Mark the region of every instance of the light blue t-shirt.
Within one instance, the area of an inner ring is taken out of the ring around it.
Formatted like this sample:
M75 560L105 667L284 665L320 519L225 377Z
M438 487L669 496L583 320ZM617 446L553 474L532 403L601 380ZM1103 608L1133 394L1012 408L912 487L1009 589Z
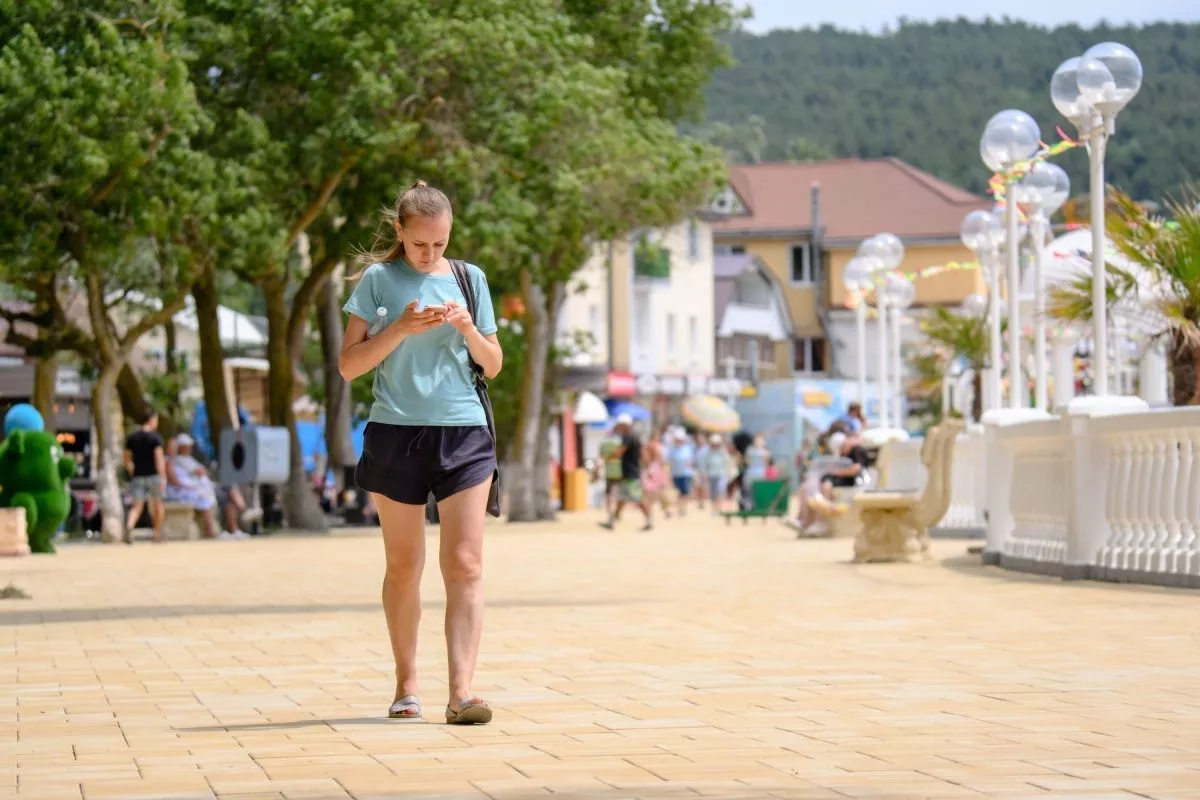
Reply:
M694 446L690 443L686 442L680 444L675 444L668 450L667 457L670 466L672 477L690 477L694 474L696 463L696 454Z
M469 354L464 337L448 324L408 337L376 367L373 389L374 400L369 419L384 424L422 426L463 426L486 425L486 417L474 386ZM418 309L452 300L466 308L467 302L452 273L433 275L421 274L399 259L393 262L373 264L366 269L343 310L366 321L369 325L377 319L377 308L384 307L388 324L400 317L408 303L415 299L419 301ZM485 275L479 267L468 264L468 272L477 302L475 324L482 335L494 334L497 328L493 306Z

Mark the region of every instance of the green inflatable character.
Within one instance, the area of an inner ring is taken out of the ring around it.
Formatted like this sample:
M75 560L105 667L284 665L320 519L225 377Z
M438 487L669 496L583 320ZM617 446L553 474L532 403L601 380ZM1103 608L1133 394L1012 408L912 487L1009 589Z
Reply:
M67 482L76 472L76 464L70 457L64 457L62 449L52 435L43 431L12 430L0 445L0 507L11 508L21 507L25 509L30 550L35 553L54 553L53 537L65 521L71 508Z

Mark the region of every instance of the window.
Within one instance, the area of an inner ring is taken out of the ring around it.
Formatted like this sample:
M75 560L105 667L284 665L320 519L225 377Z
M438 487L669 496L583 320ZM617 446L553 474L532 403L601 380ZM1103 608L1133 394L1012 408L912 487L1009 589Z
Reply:
M698 319L696 315L690 315L688 322L688 333L690 360L692 364L698 364L700 360L699 335Z
M694 218L690 218L688 222L687 237L687 250L689 260L695 261L701 259L700 227L698 221Z
M668 313L666 317L666 346L668 358L672 358L672 355L676 349L677 345L676 338L676 319L674 313Z
M793 245L790 249L790 276L793 283L807 284L815 282L812 268L811 247L808 243Z
M793 340L793 370L797 373L821 373L825 371L825 339L818 337L803 337Z

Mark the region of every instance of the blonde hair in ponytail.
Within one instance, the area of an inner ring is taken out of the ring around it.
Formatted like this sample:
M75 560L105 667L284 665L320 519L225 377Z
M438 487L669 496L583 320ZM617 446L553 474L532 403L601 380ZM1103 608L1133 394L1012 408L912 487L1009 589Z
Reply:
M362 267L345 280L354 280L361 277L366 268L373 264L390 262L404 255L404 242L397 236L396 225L404 226L412 216L437 217L444 213L454 216L448 196L437 188L431 187L423 180L418 180L399 195L393 208L385 208L371 249L359 252L354 258Z

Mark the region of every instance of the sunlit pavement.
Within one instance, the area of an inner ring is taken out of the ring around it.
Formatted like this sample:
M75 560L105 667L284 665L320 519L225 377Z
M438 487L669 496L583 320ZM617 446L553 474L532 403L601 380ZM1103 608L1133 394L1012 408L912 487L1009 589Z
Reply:
M631 517L613 534L599 529L594 515L572 515L553 525L490 527L486 566L489 606L477 690L497 707L493 725L470 728L441 725L446 689L436 549L427 563L422 657L427 725L386 720L394 680L378 598L382 553L377 531L361 529L326 537L277 537L241 542L65 546L58 556L0 560L0 585L11 581L33 598L0 601L4 637L0 795L39 798L247 798L540 797L551 793L587 799L696 797L879 798L1019 797L1200 798L1200 595L1179 591L1056 581L981 568L962 542L936 541L934 563L851 566L849 540L798 541L778 522L731 526L694 513L642 535Z

